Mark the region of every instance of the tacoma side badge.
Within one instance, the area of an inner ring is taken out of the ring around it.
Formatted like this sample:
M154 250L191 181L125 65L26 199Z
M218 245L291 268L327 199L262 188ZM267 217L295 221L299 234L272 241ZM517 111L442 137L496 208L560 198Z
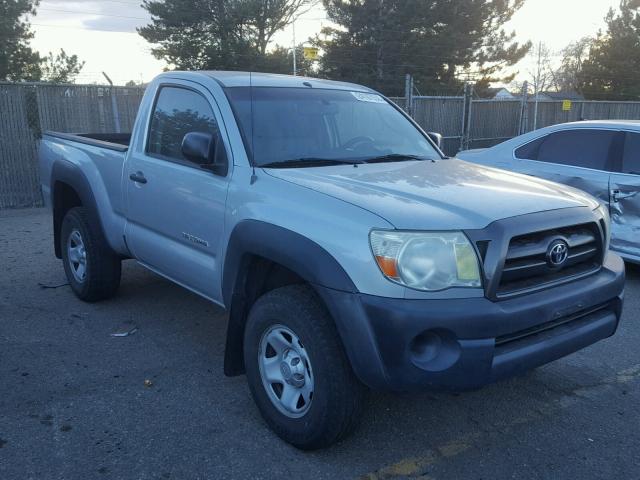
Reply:
M193 235L189 234L185 232L182 232L182 236L187 240L191 242L205 247L209 247L209 242Z

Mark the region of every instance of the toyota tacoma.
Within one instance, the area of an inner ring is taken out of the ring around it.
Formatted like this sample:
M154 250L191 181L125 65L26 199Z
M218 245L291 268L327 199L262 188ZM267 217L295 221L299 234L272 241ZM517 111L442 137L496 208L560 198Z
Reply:
M171 72L160 75L147 88L131 134L44 133L39 151L43 196L52 209L55 255L61 259L71 288L79 298L91 303L114 296L119 286L122 260L130 259L228 310L224 371L229 376L246 374L253 398L268 425L282 438L301 449L323 448L342 438L355 427L367 388L400 391L473 389L550 362L615 334L623 303L624 263L609 250L610 224L608 208L586 194L567 186L445 157L439 147L439 135L425 132L396 105L377 92L358 85L291 76L232 72Z

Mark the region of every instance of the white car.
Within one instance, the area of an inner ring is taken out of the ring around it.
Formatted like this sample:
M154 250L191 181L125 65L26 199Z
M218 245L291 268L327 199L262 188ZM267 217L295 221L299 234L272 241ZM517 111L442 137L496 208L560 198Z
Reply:
M620 254L625 260L640 264L640 121L620 120L602 121L588 121L568 123L551 126L522 135L487 149L479 149L460 152L457 156L463 160L531 175L576 187L593 195L602 203L609 206L612 222L611 249Z

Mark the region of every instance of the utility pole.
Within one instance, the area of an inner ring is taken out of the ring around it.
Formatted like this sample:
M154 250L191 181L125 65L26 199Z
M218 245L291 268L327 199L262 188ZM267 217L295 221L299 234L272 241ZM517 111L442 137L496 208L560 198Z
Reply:
M293 48L292 52L293 62L293 75L297 77L297 54L295 27L295 18L292 23L293 37Z
M533 130L537 130L538 108L539 98L540 84L542 76L542 42L540 41L538 45L538 52L537 67L535 83L535 100L534 111Z

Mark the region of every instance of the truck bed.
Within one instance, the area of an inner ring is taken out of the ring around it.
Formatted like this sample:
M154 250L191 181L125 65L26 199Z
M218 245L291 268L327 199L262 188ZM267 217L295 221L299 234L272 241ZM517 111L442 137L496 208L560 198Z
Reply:
M49 206L55 185L51 183L55 167L78 175L87 184L77 188L85 188L92 200L104 207L101 220L105 226L105 232L111 245L118 249L122 240L122 234L124 227L122 222L124 209L123 205L122 182L123 168L129 146L131 135L118 133L100 134L74 134L55 132L44 132L39 149L39 160L41 184L45 204Z
M128 150L131 138L131 133L66 133L50 131L45 131L44 135L93 146L124 152Z

